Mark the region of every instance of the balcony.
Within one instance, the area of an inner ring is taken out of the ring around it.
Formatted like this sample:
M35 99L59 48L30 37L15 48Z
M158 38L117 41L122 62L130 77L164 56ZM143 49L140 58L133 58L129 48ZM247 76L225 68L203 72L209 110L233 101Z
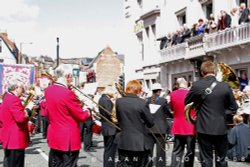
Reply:
M160 51L161 59L161 63L169 62L172 61L182 59L186 56L185 55L186 51L187 43L183 43L170 47L165 48L161 50Z
M239 27L227 29L211 34L205 35L203 40L204 42L204 48L205 52L211 52L215 51L220 50L231 47L243 45L249 43L250 43L250 24L243 24L245 25L240 25Z
M203 48L203 35L198 35L200 36L196 36L191 38L187 40L187 46L185 59L190 59L196 57L197 57L205 55L205 52Z

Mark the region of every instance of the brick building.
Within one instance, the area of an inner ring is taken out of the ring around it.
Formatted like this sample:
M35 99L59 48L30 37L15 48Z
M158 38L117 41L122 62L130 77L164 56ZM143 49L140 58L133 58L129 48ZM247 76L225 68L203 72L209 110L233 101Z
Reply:
M104 87L108 85L112 85L117 82L118 82L119 78L119 77L123 72L123 56L119 55L113 51L110 47L106 47L106 48L102 50L92 62L89 66L88 70L91 75L93 81L98 83L98 87ZM89 80L91 79L90 77Z

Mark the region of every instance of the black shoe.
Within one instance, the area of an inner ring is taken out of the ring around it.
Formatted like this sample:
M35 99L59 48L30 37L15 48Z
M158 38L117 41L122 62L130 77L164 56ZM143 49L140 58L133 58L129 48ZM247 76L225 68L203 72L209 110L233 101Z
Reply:
M92 148L88 148L83 150L86 152L96 152L96 150Z

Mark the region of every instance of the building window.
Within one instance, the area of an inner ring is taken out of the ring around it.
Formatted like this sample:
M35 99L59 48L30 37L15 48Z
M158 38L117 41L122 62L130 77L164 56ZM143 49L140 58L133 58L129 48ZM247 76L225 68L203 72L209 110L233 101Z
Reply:
M151 27L154 40L154 46L156 46L156 25L154 23Z
M149 39L149 27L145 27L147 28L144 30L146 30L146 34Z
M140 8L142 8L143 2L143 0L137 0L137 2Z
M181 26L187 22L186 19L186 7L176 12L175 13L176 16L180 26Z
M206 18L209 19L211 14L213 13L213 4L211 3L206 5L205 6L205 10Z
M144 51L143 38L142 32L140 33L138 33L137 36L138 41L139 45L139 49L140 47L139 52L139 53L141 56L142 60L144 60Z

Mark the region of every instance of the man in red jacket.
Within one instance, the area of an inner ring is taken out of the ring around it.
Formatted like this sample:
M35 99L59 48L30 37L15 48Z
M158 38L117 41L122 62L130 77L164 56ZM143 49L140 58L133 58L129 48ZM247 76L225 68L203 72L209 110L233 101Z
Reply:
M2 128L2 133L1 138L2 142L2 146L4 150L4 166L9 167L24 167L24 156L25 152L24 149L28 146L29 142L28 121L29 114L24 110L24 107L21 102L20 97L23 91L23 85L20 80L13 79L10 83L8 87L8 92L5 96L1 108L1 117L3 127Z
M68 89L69 85L72 80L71 70L66 66L58 68L55 72L57 78L57 82L56 82L45 90L45 95L47 111L48 116L49 124L47 135L48 144L50 148L49 163L49 167L58 166L65 166L76 167L78 158L81 147L80 131L79 122L83 122L89 118L89 114L87 110L83 111L78 100L76 96L72 90Z
M185 145L187 145L187 150L186 154L184 158L184 167L192 167L194 162L194 158L195 138L195 130L194 125L191 124L186 121L184 114L184 110L185 106L184 102L185 98L188 93L188 88L187 90L188 85L185 79L183 78L178 78L177 81L178 89L174 91L170 94L170 106L174 114L174 120L172 128L172 134L174 134L175 135L173 152L172 153L172 162L171 167L181 167Z

